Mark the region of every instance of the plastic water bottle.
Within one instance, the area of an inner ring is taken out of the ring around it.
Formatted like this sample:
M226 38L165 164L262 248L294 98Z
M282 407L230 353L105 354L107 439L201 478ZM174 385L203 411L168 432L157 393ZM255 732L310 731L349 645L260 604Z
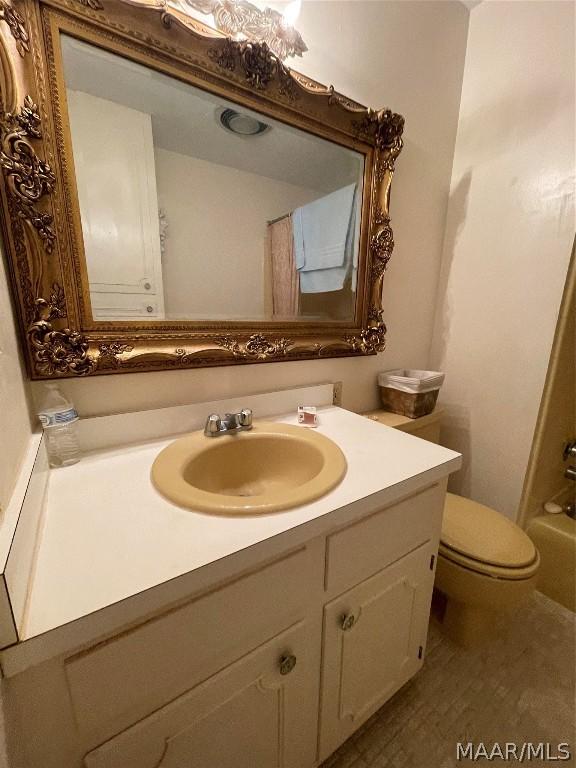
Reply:
M56 383L47 383L45 397L38 415L43 427L47 446L49 462L52 467L62 467L77 463L81 457L77 433L77 427L78 415L72 404L61 394Z

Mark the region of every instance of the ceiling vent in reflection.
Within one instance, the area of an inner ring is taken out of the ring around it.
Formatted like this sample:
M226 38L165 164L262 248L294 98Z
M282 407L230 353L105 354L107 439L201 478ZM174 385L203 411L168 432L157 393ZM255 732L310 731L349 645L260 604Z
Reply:
M238 135L245 136L254 136L262 134L270 129L269 125L261 122L255 118L247 114L238 112L232 109L228 108L222 111L219 117L220 123L226 130Z

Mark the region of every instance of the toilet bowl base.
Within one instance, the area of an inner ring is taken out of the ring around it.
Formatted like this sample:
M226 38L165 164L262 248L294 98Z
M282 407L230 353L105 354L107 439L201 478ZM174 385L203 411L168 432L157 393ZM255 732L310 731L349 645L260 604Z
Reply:
M441 625L443 632L451 639L459 645L469 648L484 644L489 638L494 637L495 626L500 623L505 614L500 611L495 611L473 605L465 604L447 597Z
M466 568L450 560L440 552L438 558L435 579L435 588L444 596L445 604L441 626L448 635L458 643L468 647L483 643L490 635L497 636L496 625L514 609L535 587L539 562L539 556L531 567L523 570L527 578L498 578Z

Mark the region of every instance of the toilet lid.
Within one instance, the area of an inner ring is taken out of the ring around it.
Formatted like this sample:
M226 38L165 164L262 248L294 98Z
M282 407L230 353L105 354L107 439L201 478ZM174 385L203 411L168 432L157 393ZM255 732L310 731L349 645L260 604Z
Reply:
M444 546L474 560L497 566L512 568L521 568L530 564L536 559L536 549L527 534L508 518L491 508L449 492L446 497L442 527L441 541Z

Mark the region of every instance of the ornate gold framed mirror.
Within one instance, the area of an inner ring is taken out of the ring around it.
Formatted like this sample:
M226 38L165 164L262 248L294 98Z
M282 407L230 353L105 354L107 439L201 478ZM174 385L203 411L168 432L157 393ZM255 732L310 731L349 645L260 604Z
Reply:
M383 276L393 248L388 206L394 163L402 147L403 117L388 110L373 111L290 69L263 44L230 39L161 0L0 0L2 224L29 373L34 379L324 357L373 354L384 349L386 333L381 302Z

